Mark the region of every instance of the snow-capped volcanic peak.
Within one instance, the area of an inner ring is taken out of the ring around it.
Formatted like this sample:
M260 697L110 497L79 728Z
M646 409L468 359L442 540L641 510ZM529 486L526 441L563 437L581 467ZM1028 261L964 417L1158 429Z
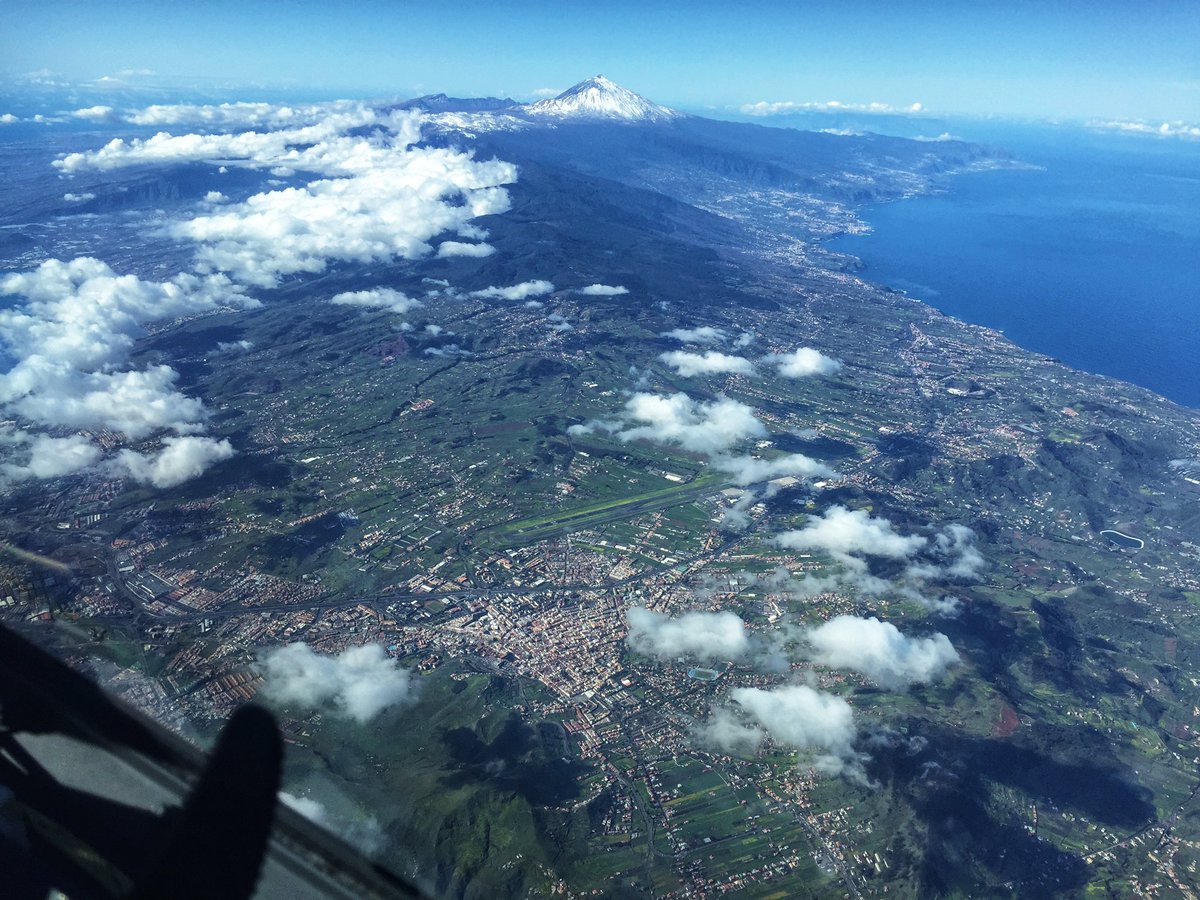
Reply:
M613 82L600 74L577 84L556 97L524 106L524 113L536 116L568 118L592 118L615 119L627 121L661 121L682 116L679 112L653 103L641 96Z

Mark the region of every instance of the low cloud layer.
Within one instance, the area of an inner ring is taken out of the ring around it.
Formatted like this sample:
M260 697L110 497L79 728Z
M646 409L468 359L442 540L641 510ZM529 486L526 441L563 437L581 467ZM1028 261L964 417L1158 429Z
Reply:
M219 129L242 128L292 128L314 124L335 115L350 116L364 122L375 116L362 103L354 101L335 101L330 103L312 104L288 104L280 105L263 102L240 102L206 105L188 104L154 105L123 114L124 120L133 124L148 126L169 126L184 125L210 127Z
M876 619L842 615L807 631L804 638L812 648L814 661L831 667L853 671L868 677L886 690L901 691L917 683L928 683L940 679L950 667L959 661L959 656L945 635L938 633L928 637L916 638L905 636L893 625Z
M365 263L426 256L432 249L427 241L438 233L459 228L478 216L501 213L508 208L508 195L495 185L515 179L515 174L505 163L477 163L465 155L446 150L379 153L378 166L353 177L317 180L304 187L268 192L176 226L174 234L202 245L198 255L202 268L227 272L247 284L273 286L285 275L323 272L329 260ZM414 191L407 170L419 164L408 157L431 152L445 155L442 190ZM462 203L449 203L447 195L461 197Z
M369 263L423 257L435 253L430 239L446 233L478 240L483 233L470 222L477 217L506 211L510 200L501 186L516 180L516 167L498 160L479 161L456 149L415 146L420 137L420 115L413 113L380 113L362 105L321 106L322 114L310 123L275 130L174 135L163 131L148 139L114 140L97 150L68 154L54 164L63 174L137 166L195 163L265 169L288 176L299 173L321 176L303 184L260 193L172 226L173 235L198 244L197 260L202 271L225 272L242 283L270 287L291 274L323 272L330 261ZM480 255L494 251L489 245L444 241L437 255ZM260 119L270 115L266 110L237 108L224 117L232 124L241 115ZM195 107L217 118L223 107ZM369 134L347 132L373 125ZM167 117L165 107L153 115Z
M686 344L714 344L724 342L727 337L726 333L720 329L709 326L702 326L693 328L678 328L663 332L660 336L674 339Z
M787 531L778 535L776 541L782 548L824 551L837 556L861 555L885 557L895 559L906 559L926 544L926 539L920 536L898 534L887 519L873 517L863 510L850 510L837 504L826 510L822 516L811 519L802 529Z
M470 292L468 296L478 298L491 298L509 300L524 300L552 293L556 289L552 282L544 280L532 280L505 287L490 286L486 288Z
M1200 125L1189 123L1179 120L1157 123L1140 120L1096 120L1089 123L1089 127L1104 131L1112 131L1127 134L1190 140L1200 140Z
M322 273L330 262L383 262L398 258L480 256L495 252L473 219L508 209L505 185L515 180L516 168L499 160L476 161L469 152L420 145L420 114L381 111L360 103L340 102L302 106L251 104L153 106L133 113L98 107L77 110L74 117L98 121L119 117L138 125L185 126L199 129L182 135L162 131L148 138L115 139L97 149L67 154L53 163L62 175L127 168L202 163L216 167L215 177L233 167L266 170L293 183L233 203L219 190L209 190L199 214L167 226L172 235L195 244L197 274L185 274L161 283L116 274L100 260L49 261L34 271L0 278L0 293L24 298L25 304L0 312L0 338L18 361L0 380L0 410L20 421L3 445L5 478L49 477L97 464L155 486L170 486L231 454L229 442L200 437L207 414L202 402L175 390L177 372L163 364L136 370L123 368L145 323L220 307L253 305L239 285L271 287L290 275ZM125 450L105 461L82 437L36 435L41 428L119 431L134 441L172 431L153 454ZM382 289L337 294L332 303L407 312L419 303L397 291ZM537 296L548 281L495 289L516 296ZM442 355L467 353L452 345L435 351Z
M390 312L401 314L408 312L422 305L421 301L409 297L399 291L388 288L376 288L374 289L339 293L331 298L330 302L335 305L356 306L360 307L384 309Z
M385 709L414 700L414 688L410 672L397 664L380 645L370 644L351 648L335 655L318 654L305 643L293 643L271 650L264 655L261 662L266 694L278 703L325 711L352 719L360 724L368 722Z
M196 436L164 437L161 450L154 454L144 455L128 449L120 451L114 460L113 471L127 474L137 482L146 483L161 489L174 487L202 474L215 464L231 458L235 452L229 441Z
M176 135L162 130L149 138L113 139L99 149L69 153L53 163L56 168L68 175L86 171L108 171L132 166L167 165L196 162L266 168L285 166L312 171L327 172L341 160L329 155L330 144L347 130L373 124L399 125L414 120L402 118L382 123L375 112L359 103L350 108L324 114L306 123L232 133L191 133ZM230 120L222 127L252 127L256 124ZM179 111L204 109L214 110L222 107L189 107L183 105L173 108ZM138 124L194 124L183 120L170 123L134 122ZM170 107L151 107L165 116Z
M629 293L627 288L623 286L616 286L599 283L595 283L579 289L580 294L588 296L611 296L624 295Z
M837 473L825 464L798 452L777 457L767 460L746 456L719 456L712 459L712 464L717 468L729 474L734 483L743 486L785 476L791 476L799 478L836 477Z
M929 592L929 583L978 579L987 562L976 546L976 534L969 528L959 524L947 524L930 539L920 535L901 535L887 519L872 517L863 510L852 511L834 505L818 518L811 519L804 528L785 532L775 537L778 544L790 549L824 551L842 566L841 570L818 576L810 575L798 580L784 573L778 579L777 588L799 596L811 596L828 591L853 590L865 596L876 596L889 593L943 614L954 614L960 605L956 598ZM867 558L875 556L908 563L894 581L870 574Z
M0 409L23 420L23 428L57 428L119 431L135 441L166 429L181 435L203 432L207 411L198 399L187 397L174 388L178 375L170 366L154 365L141 369L125 369L135 342L149 323L224 307L243 308L257 304L224 276L179 275L169 281L153 282L117 273L98 259L84 257L66 262L51 259L33 270L0 278L0 294L18 297L18 303L0 312L0 341L16 362L0 379ZM26 463L9 463L8 476L51 477L97 463L99 454L85 449L82 437L18 441L31 455ZM229 445L209 444L206 459L216 461ZM134 463L130 471L153 482L155 472ZM175 451L166 457L172 471L181 471ZM188 457L195 461L203 454L192 452ZM188 444L196 452L202 443Z
M812 764L824 772L845 774L864 780L859 759L853 748L857 732L853 710L844 699L805 685L786 685L769 690L753 687L734 688L728 695L738 708L721 708L715 711L700 733L700 740L715 749L737 753L755 749L768 736L777 746L804 751L815 750L818 754Z
M803 347L789 353L767 355L763 361L776 367L779 374L790 379L833 374L842 368L842 363L810 347Z
M4 481L21 481L29 478L46 479L72 474L92 466L101 458L101 449L80 435L58 438L40 434L34 435L15 429L0 430L0 450L7 460L0 464L0 485Z
M473 258L480 258L490 256L495 252L495 248L491 245L483 242L471 243L452 240L446 240L439 243L436 255L439 258L468 257Z
M201 277L183 274L165 282L148 282L131 275L119 275L98 258L82 257L67 262L49 260L30 271L0 277L0 294L23 298L24 304L0 311L0 338L33 369L42 364L66 364L76 369L93 371L124 362L146 323L214 309L223 306L251 306L256 304L224 276ZM11 388L21 377L10 372L5 378L5 386Z
M925 112L925 106L919 102L914 102L906 106L896 106L880 102L858 103L848 103L833 100L829 101L809 101L805 102L785 101L774 102L762 101L742 105L739 110L746 115L764 117L811 112L845 112L879 114L902 114L915 115Z
M610 432L622 441L645 440L671 445L702 454L719 454L749 438L766 436L766 429L754 415L751 407L734 400L723 397L708 403L694 400L684 393L664 395L640 392L633 395L626 403L618 419L610 422L598 421L568 429L569 433L582 434L598 429Z
M339 836L353 847L371 857L385 846L386 837L377 820L372 816L359 816L352 820L333 814L329 810L323 803L307 796L298 796L285 792L280 792L279 799L286 805L310 821Z
M975 545L976 536L973 530L960 524L946 525L934 539L933 549L941 569L926 577L948 577L969 580L977 578L987 563Z
M632 607L627 614L627 644L636 652L661 659L671 659L682 656L702 660L735 660L745 654L749 646L747 632L743 622L735 613L692 611L675 618L640 607Z
M660 354L659 359L684 377L713 374L733 374L754 375L755 371L753 363L745 358L708 350L702 354L692 353L685 351L671 351Z

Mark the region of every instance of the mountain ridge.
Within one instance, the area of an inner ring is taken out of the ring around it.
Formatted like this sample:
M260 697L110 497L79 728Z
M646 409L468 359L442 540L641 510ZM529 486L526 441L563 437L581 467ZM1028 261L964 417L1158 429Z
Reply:
M599 74L578 83L555 97L523 106L520 111L527 116L572 119L602 119L635 122L659 122L686 117L684 113L652 102L641 95L619 85Z

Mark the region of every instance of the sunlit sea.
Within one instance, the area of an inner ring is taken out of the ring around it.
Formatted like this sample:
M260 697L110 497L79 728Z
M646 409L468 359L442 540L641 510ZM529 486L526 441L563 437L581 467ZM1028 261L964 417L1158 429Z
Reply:
M1182 404L1200 408L1200 142L1091 132L1081 128L992 127L963 137L1003 147L1031 168L975 172L956 177L948 193L869 207L861 215L873 228L871 235L838 237L829 246L862 259L869 279L903 291L961 319L998 328L1019 345L1058 358L1070 366L1117 377L1146 387Z

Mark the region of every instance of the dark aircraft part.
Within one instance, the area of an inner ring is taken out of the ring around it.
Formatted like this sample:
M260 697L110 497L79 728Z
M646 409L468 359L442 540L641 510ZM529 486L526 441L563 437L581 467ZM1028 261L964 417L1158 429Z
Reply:
M315 898L419 898L421 892L365 859L351 847L278 802L283 744L272 714L252 705L234 713L209 757L158 724L114 700L90 680L7 628L0 627L0 893L8 900L44 899L52 887L74 898L127 898L131 900L188 900L260 897Z
M181 820L149 876L132 891L132 900L201 900L213 897L252 897L272 829L280 781L283 745L273 716L261 707L247 706L235 712L222 733L206 769L184 805Z

